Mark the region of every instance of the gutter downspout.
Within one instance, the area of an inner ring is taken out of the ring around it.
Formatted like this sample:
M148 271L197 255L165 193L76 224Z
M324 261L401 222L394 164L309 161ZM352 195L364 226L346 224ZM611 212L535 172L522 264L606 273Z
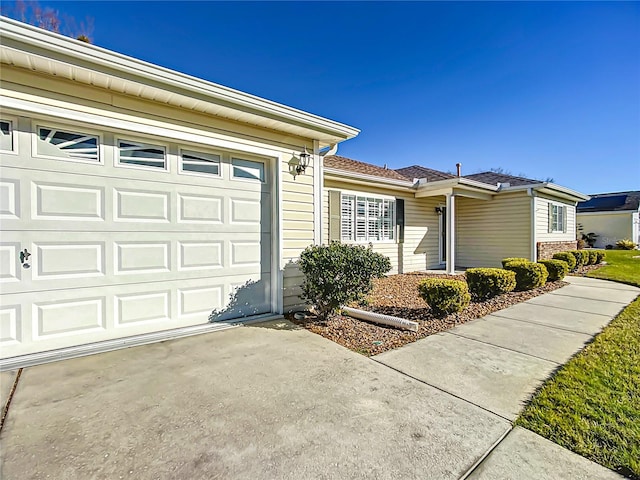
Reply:
M319 246L322 242L322 217L323 165L323 157L319 152L319 140L313 140L313 154L315 163L313 183L314 195L314 244ZM337 150L337 143L334 148Z
M530 257L531 261L536 262L537 260L537 251L536 226L536 193L531 186L527 190L527 195L531 197L530 220L530 236L531 240L530 253Z

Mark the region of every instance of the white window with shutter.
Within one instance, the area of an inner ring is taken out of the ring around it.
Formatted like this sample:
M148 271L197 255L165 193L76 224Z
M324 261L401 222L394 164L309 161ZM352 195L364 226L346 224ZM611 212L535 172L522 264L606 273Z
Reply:
M369 242L395 241L395 200L342 193L340 207L340 237L342 241Z

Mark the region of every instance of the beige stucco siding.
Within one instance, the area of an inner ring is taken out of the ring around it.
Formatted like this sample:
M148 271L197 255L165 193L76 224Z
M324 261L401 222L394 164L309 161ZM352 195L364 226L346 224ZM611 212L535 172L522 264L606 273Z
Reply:
M434 208L445 199L439 197L416 199L412 192L402 192L391 188L371 187L365 187L335 180L325 179L323 192L322 211L322 240L325 244L329 242L329 191L333 190L360 193L364 195L373 195L392 196L405 201L405 226L404 243L392 241L373 243L373 250L390 258L392 265L392 273L418 271L430 268L437 268L439 264L438 253L438 218Z
M293 176L290 169L293 152L300 152L305 145L309 150L313 150L313 140L256 127L188 109L188 105L183 109L138 98L133 91L130 95L116 93L107 89L78 84L70 81L38 74L2 64L1 97L30 104L41 111L63 109L71 116L78 117L91 115L105 119L105 127L96 127L107 131L110 125L125 124L140 125L137 137L150 138L162 134L145 132L167 132L167 143L175 144L172 134L194 139L190 146L207 145L223 145L228 152L249 152L267 161L278 179L272 183L271 190L275 208L272 227L276 238L271 248L281 252L280 262L283 268L283 294L282 303L285 311L300 303L297 286L302 282L299 272L289 266L298 259L300 252L314 241L314 177L317 173L312 164L303 175ZM47 114L23 113L19 110L13 111L3 108L4 114L23 115L32 118L49 118ZM189 141L184 141L179 145L189 147ZM66 123L78 124L77 119ZM64 118L58 118L58 122L65 122ZM277 265L272 264L272 269L277 270ZM281 236L276 232L282 227Z
M456 266L463 267L501 267L501 259L508 257L531 257L531 198L524 193L502 194L494 196L493 200L485 201L471 198L461 197L456 197Z
M627 212L605 212L599 213L577 214L577 221L582 227L585 234L592 232L598 235L595 246L598 248L604 248L608 245L615 245L617 241L624 239L630 239L638 243L638 227L636 222L635 236L634 233L634 212L629 211ZM636 221L638 213L635 211Z

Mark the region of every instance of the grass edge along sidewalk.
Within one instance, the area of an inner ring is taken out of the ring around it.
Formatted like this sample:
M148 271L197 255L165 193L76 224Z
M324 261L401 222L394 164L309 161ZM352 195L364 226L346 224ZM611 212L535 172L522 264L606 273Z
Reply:
M550 440L591 460L631 478L640 479L640 298L637 298L616 317L587 347L559 369L555 375L542 386L517 420L515 424L525 427ZM640 287L640 258L633 258L639 251L607 252L608 266L591 273L587 276L614 280Z

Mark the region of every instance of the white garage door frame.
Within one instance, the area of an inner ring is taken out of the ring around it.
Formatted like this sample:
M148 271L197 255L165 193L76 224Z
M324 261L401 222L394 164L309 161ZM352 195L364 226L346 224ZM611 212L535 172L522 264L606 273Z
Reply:
M243 324L281 316L283 311L282 244L281 240L283 231L281 213L279 208L282 195L282 179L281 166L285 155L280 151L262 146L253 141L242 138L226 138L222 135L204 135L186 127L168 128L157 121L155 126L121 118L110 118L92 113L54 106L21 99L3 97L2 101L3 113L10 117L28 117L32 121L57 121L96 127L118 134L129 132L133 135L151 136L172 142L184 142L185 149L191 145L222 149L238 154L256 155L270 162L271 202L271 270L270 274L271 286L270 296L271 312L246 319L236 319L223 322L191 326L71 347L40 353L36 353L0 360L0 370L8 370L26 366L112 350L223 329L230 328Z

